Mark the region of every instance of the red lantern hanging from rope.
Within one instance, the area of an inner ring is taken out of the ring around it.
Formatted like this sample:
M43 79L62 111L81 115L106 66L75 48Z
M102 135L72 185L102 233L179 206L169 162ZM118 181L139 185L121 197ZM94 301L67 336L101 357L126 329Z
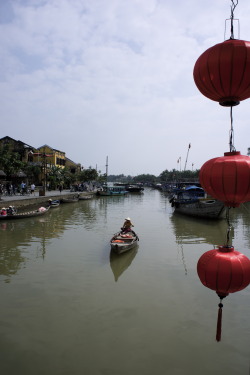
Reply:
M234 247L230 246L220 246L219 248L208 251L201 256L197 265L197 273L203 285L215 291L221 300L226 297L229 293L233 293L242 290L248 286L250 282L250 260L243 254L234 250ZM217 333L216 337L217 341L220 341L221 335L222 313L222 302L219 306L217 326Z
M250 157L242 155L237 151L223 153L225 157L219 157L208 160L201 168L199 175L200 183L204 190L214 198L224 202L225 206L232 207L237 207L242 203L250 201Z
M223 106L233 106L239 104L239 102L250 97L250 42L236 39L230 39L214 46L205 51L198 59L195 64L193 74L195 83L202 94L210 99L218 102Z

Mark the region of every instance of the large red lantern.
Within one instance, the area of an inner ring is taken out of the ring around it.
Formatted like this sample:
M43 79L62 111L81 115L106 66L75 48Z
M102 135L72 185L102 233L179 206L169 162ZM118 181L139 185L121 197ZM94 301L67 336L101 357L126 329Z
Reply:
M223 106L233 106L239 104L239 102L250 97L250 42L236 39L230 39L214 46L205 51L198 59L195 64L193 74L196 85L202 94L210 99L218 102Z
M219 157L208 160L201 168L199 175L200 183L204 190L214 198L224 202L225 206L232 207L237 207L242 203L250 201L250 157L242 155L237 151L229 152L224 153L224 157Z
M219 297L224 297L231 293L239 291L247 287L250 282L250 260L243 254L237 251L235 251L233 246L221 246L217 249L214 249L206 252L201 256L198 262L197 267L198 276L203 284L210 289L215 290Z
M220 246L219 248L208 251L201 256L197 265L197 273L203 285L215 291L221 300L226 297L229 293L233 293L241 290L247 287L250 282L250 260L243 254L234 250L234 247L230 246ZM219 306L216 337L216 341L220 341L221 337L222 311L223 304L221 302Z

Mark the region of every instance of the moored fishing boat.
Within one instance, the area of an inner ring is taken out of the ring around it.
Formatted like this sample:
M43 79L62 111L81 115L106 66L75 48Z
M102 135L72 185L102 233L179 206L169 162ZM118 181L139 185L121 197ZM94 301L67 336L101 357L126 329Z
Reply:
M79 200L89 200L93 198L93 194L89 195L81 195L79 196Z
M71 203L78 202L79 200L79 194L76 194L74 195L70 198L62 198L61 201L63 203Z
M195 186L191 186L184 189L176 190L169 200L175 212L191 216L203 218L216 219L222 218L225 211L224 203L215 199L207 197L205 192L202 188Z
M32 217L41 216L45 214L49 211L50 207L44 208L46 207L41 207L37 210L20 213L8 214L5 216L0 215L0 220L9 220L27 218Z
M49 199L49 207L51 208L55 208L59 207L60 203L60 200L55 200Z
M97 196L119 196L128 194L128 192L125 188L125 186L106 186L106 185L101 189L99 189L96 193Z
M97 196L119 196L128 194L128 192L125 188L125 186L116 186L118 185L110 186L108 184L108 156L106 159L106 181L103 187L97 190L96 193Z
M135 232L131 231L126 233L121 232L117 232L112 238L110 242L111 248L116 254L120 254L132 249L133 248L138 244L139 238Z
M139 193L145 190L144 189L142 186L138 185L126 185L125 187L128 192L134 192Z

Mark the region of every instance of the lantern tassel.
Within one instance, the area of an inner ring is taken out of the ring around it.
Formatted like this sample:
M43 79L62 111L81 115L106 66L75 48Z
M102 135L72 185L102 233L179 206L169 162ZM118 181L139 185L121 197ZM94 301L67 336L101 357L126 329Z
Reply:
M219 306L217 322L217 328L216 337L216 341L219 342L221 341L221 337L222 321L222 312L223 304L220 302L218 306Z

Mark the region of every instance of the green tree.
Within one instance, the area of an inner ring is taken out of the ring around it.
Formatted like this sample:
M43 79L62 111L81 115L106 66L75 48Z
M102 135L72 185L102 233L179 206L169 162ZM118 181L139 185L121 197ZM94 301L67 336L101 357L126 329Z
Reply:
M23 170L27 176L30 182L33 182L38 183L40 172L41 174L41 168L40 166L27 163L24 164Z
M8 145L4 145L4 146L0 151L0 169L1 169L6 173L7 177L8 178L18 172L19 170L24 168L25 164L20 160L20 156L19 154L15 152L11 152Z
M191 179L189 180L196 179L197 179L199 174L199 170L193 171L188 170L184 171L179 171L175 169L174 169L171 171L166 170L161 173L159 177L160 181L165 182L169 182L181 180L186 179Z
M52 189L56 189L57 185L61 183L62 181L61 172L61 168L60 168L56 166L52 166L47 174L47 181L50 185L51 190Z
M89 168L80 172L77 176L78 180L81 182L96 181L98 178L98 172L95 170L97 169Z
M142 174L140 175L139 175L133 178L133 181L136 182L149 183L153 183L157 181L157 177L155 175L147 174Z
M61 168L56 166L52 166L48 172L47 175L47 182L49 182L51 190L52 189L56 189L58 185L62 185L65 187L69 187L72 182L75 182L76 176L71 173L70 172L68 168Z

